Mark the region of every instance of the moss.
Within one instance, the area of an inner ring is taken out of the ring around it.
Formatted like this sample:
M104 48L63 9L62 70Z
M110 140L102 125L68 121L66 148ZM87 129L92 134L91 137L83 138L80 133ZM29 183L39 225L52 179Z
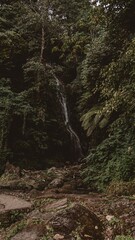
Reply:
M26 220L22 220L22 221L13 226L8 233L5 240L9 240L16 235L19 231L23 230L26 225L27 225L27 221Z
M113 195L124 195L129 196L135 194L135 180L130 182L122 182L124 181L117 182L112 182L108 188L107 189L107 193Z
M130 236L126 236L122 235L120 236L116 236L115 240L133 240L135 239Z

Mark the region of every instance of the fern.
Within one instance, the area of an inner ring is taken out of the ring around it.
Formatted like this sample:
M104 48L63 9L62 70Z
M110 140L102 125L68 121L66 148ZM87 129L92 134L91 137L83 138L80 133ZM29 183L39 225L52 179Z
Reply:
M82 126L87 133L87 136L90 136L92 134L96 127L100 127L101 129L107 126L107 125L109 121L109 117L104 117L101 112L100 109L101 111L101 106L95 106L81 117L80 120L82 122Z

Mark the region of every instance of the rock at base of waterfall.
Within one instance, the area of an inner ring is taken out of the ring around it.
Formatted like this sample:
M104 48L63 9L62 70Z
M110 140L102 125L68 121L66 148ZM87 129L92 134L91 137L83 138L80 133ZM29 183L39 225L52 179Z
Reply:
M103 240L102 230L102 225L97 216L88 209L80 204L72 203L71 206L66 207L63 211L63 209L56 214L54 216L49 223L49 224L55 233L59 233L60 235L64 236L64 239L72 240L76 236L80 237L80 239L88 239L93 240L97 239L99 240Z

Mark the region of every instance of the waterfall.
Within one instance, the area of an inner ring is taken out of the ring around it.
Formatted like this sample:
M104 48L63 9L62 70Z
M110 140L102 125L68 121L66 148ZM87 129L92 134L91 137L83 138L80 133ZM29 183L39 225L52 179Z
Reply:
M75 149L76 154L79 160L80 159L83 157L81 145L80 140L77 134L73 129L70 123L69 115L68 113L67 102L65 93L65 89L63 83L58 79L56 75L52 72L52 74L56 82L58 97L59 101L61 105L64 118L64 123L66 128L70 135L71 139L71 141Z

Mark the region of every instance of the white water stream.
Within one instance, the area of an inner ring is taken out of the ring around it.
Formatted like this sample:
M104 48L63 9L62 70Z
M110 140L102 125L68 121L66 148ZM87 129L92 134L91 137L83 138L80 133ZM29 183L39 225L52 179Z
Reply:
M73 146L74 145L76 156L77 154L78 159L82 158L83 154L82 155L82 150L79 137L78 136L74 130L73 129L70 123L69 116L68 112L67 103L65 92L65 89L63 83L58 79L54 73L52 73L53 76L56 82L58 94L58 98L60 103L62 107L62 111L63 113L65 126L70 135Z

